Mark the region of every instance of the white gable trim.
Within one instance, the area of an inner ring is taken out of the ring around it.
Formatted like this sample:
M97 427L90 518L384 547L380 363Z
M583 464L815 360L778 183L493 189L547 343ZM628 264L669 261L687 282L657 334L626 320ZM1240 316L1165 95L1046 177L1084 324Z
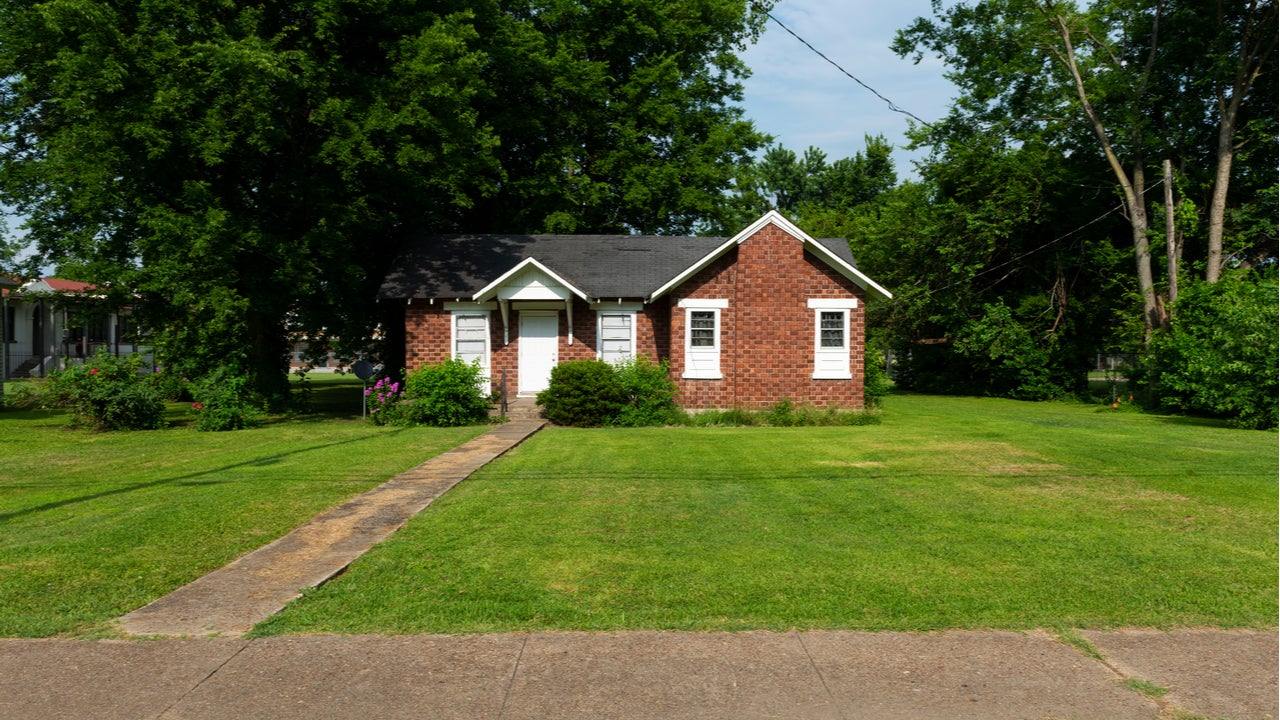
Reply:
M587 295L534 258L527 258L502 275L473 295L473 300L482 301L496 298L504 300L521 300L525 299L540 300L568 300L570 293L576 295L586 301L590 301ZM554 292L554 297L520 297L520 292L508 293L502 289L508 286L508 282L530 268L545 275L554 283L566 291L563 295Z
M731 248L743 242L771 223L797 239L816 256L848 279L869 292L885 299L892 299L892 294L857 269L834 254L798 227L775 210L771 210L746 228L683 271L651 294L645 302L651 302L684 282L708 266Z

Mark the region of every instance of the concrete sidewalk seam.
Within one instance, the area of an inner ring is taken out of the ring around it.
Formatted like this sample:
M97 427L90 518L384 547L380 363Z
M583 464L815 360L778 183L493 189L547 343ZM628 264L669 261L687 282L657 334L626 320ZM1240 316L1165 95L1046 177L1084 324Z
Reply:
M197 690L216 675L228 664L243 653L253 641L246 640L241 642L239 648L214 668L156 715L154 720L161 720Z
M504 692L503 701L498 713L499 720L505 715L511 698L511 694L515 684L520 668L524 653L530 638L526 635L523 639L510 677Z
M821 671L804 641L803 633L793 631L792 633L796 638L808 661L812 669L819 679L825 693L842 718L847 717L828 684L826 679Z

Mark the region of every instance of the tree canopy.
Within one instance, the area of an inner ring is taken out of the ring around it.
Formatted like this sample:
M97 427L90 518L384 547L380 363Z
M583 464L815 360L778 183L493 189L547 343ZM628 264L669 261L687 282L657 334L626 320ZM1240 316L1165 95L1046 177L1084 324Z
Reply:
M305 335L319 351L335 339L355 348L368 341L378 318L373 292L397 250L396 239L409 231L685 231L715 214L737 164L766 141L735 107L745 70L734 51L759 28L764 6L739 0L620 0L603 4L562 0L388 0L232 2L53 0L41 3L0 1L0 200L25 217L41 263L74 263L80 276L128 298L151 329L166 364L196 376L227 364L251 375L259 390L277 397L283 392L290 336Z

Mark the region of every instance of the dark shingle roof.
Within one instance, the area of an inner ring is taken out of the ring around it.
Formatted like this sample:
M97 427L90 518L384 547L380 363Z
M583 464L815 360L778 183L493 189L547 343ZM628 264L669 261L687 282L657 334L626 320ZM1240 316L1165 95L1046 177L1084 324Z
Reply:
M424 235L410 239L381 286L378 297L390 299L421 298L468 298L526 259L533 258L592 298L648 298L650 294L726 243L729 238L713 237L616 235ZM850 265L854 264L846 240L824 239L817 241Z

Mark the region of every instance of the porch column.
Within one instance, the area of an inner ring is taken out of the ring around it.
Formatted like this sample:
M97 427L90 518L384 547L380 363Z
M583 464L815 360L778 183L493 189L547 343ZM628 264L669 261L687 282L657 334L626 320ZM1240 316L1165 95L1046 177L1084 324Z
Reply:
M573 301L572 296L565 300L567 323L568 330L567 335L568 344L573 346L574 340L574 334Z

